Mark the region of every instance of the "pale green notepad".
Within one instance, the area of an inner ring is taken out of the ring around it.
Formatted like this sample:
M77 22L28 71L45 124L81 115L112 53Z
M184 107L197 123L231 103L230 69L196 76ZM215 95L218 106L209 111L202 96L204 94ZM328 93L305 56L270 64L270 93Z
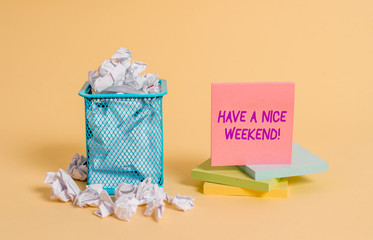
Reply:
M280 178L273 179L259 180L255 180L243 172L236 166L211 166L211 159L209 159L192 170L191 174L192 178L204 181L222 184L239 187L256 190L267 192L276 187L280 179Z
M297 144L293 142L292 151L292 164L286 165L247 165L237 166L243 171L256 180L260 180L274 178L278 178L296 176L324 172L328 171L328 163L308 150Z

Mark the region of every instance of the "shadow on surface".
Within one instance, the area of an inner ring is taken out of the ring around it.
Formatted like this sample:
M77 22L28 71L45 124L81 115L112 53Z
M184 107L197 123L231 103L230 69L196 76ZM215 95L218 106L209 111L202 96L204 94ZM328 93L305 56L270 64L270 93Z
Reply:
M196 181L197 183L196 188L197 186L197 191L203 194L203 182L198 180L199 181Z
M303 184L307 184L313 182L310 179L304 176L296 176L292 177L288 177L288 180L289 184L294 185Z
M31 159L30 163L34 167L41 169L47 169L47 171L58 171L59 168L66 169L71 161L73 154L76 153L86 155L84 144L68 142L51 142L47 143L43 142L41 143L33 143L26 152L27 157Z
M34 186L33 191L39 195L42 199L49 202L50 201L51 201L50 197L51 189L48 185L46 185L42 187L41 186L35 187Z

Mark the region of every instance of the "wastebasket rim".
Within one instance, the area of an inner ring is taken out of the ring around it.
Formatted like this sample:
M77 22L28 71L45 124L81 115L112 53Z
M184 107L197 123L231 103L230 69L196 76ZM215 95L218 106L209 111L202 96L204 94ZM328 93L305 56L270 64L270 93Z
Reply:
M167 94L167 81L161 78L159 82L161 86L161 92L159 93L145 94L90 94L91 87L88 81L85 82L82 87L78 94L79 95L86 98L144 98L157 97L161 97Z

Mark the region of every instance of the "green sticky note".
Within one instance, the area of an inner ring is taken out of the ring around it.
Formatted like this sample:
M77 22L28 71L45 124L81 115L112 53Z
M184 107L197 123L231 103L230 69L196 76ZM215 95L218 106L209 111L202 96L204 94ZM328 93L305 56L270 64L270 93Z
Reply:
M209 159L191 171L191 175L193 179L196 179L209 182L222 184L250 189L261 191L268 192L278 185L280 178L261 180L255 180L243 172L236 166L211 166L211 159Z
M324 172L328 171L328 163L308 150L297 144L293 142L292 153L292 164L284 165L246 165L238 166L240 169L256 180L261 180L266 179L287 177L303 175Z

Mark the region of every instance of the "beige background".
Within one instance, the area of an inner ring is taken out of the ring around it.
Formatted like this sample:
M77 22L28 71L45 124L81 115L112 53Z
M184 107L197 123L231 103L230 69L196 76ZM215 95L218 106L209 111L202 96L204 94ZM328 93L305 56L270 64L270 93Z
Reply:
M119 239L327 239L369 239L373 238L372 217L372 186L371 177L373 165L372 150L373 90L373 2L368 0L252 1L122 1L106 3L97 1L23 1L1 1L0 6L0 72L1 76L0 165L1 198L0 231L1 239L25 238L50 239L106 239L115 237ZM93 215L94 208L74 208L71 203L63 203L49 200L50 187L43 183L46 172L66 168L74 152L85 153L85 140L83 99L77 95L90 70L95 69L120 46L131 49L135 59L149 63L148 72L156 71L161 77L168 80L169 94L164 98L165 190L171 194L187 194L196 197L195 208L185 214L167 206L164 217L159 224L151 218L142 216L144 208L140 208L129 224L112 217L101 219ZM294 81L296 85L294 140L329 162L330 172L291 179L289 199L266 199L246 197L206 196L200 192L201 182L190 179L190 170L210 156L210 82L243 82L247 81Z

